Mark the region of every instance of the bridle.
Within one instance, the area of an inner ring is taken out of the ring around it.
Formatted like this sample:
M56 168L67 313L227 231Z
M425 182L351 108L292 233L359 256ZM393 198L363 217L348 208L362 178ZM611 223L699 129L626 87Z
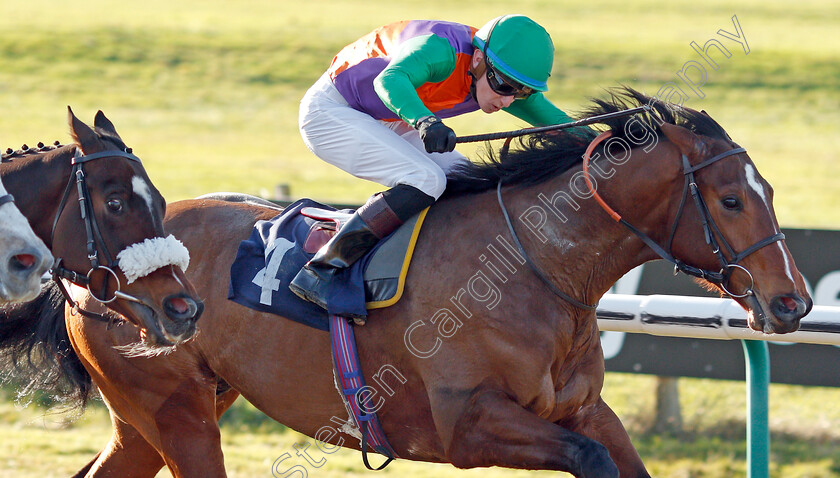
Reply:
M672 226L666 249L656 243L653 239L625 220L603 200L596 190L590 178L589 169L590 156L599 143L611 136L611 132L607 131L597 136L586 149L583 159L583 175L588 188L598 204L615 220L626 227L662 258L675 265L675 273L679 271L691 276L703 279L717 285L732 298L743 298L754 295L754 278L750 271L739 263L750 255L764 247L785 239L785 235L780 232L762 239L738 253L731 246L713 219L700 191L694 173L727 157L746 152L745 148L735 148L721 153L692 166L685 154L681 155L682 169L684 177L684 186L680 204ZM678 226L690 194L698 212L704 232L705 241L717 257L721 267L719 271L712 271L692 266L674 257L672 249ZM743 271L749 278L750 284L743 293L734 293L727 286L735 269ZM732 260L728 259L721 247L721 243Z
M61 279L65 279L78 286L87 288L91 297L103 304L107 304L119 299L142 303L140 299L121 291L119 278L114 270L118 265L106 245L95 217L84 170L84 164L97 159L113 157L122 157L141 164L141 160L128 150L107 150L85 156L77 146L76 154L71 161L72 167L70 176L54 219L51 234L51 243L54 243L55 232L60 218L75 183L80 205L81 218L85 225L87 256L92 268L84 276L61 266L62 258L57 258L51 270L52 277L58 286L69 305L84 316L112 323L114 321L100 314L81 309L64 285ZM91 290L91 275L98 270L104 270L106 274L102 287L101 296L106 294L109 277L113 277L116 282L116 289L111 298L101 298ZM100 250L103 257L100 259Z
M591 194L599 205L615 220L627 228L663 259L673 264L675 273L682 272L691 276L701 278L717 285L732 298L746 298L754 295L754 278L750 271L739 263L759 249L785 239L785 235L780 232L763 239L737 253L725 238L713 219L698 187L694 173L727 157L746 152L745 148L735 148L711 157L692 167L686 155L681 156L683 174L685 179L681 202L674 220L666 249L640 230L625 220L601 198L594 187L589 172L590 156L597 145L612 135L607 131L600 134L591 142L585 151L583 159L583 176ZM700 216L706 242L718 259L721 266L720 271L713 271L692 266L675 257L671 251L678 227L689 195L691 196ZM521 257L538 278L555 294L576 307L587 310L594 310L598 306L584 303L561 291L529 257L519 239L502 198L501 190L502 182L497 183L497 198L510 233ZM735 268L748 274L750 284L743 293L733 293L727 285ZM724 247L732 261L723 253L720 244Z

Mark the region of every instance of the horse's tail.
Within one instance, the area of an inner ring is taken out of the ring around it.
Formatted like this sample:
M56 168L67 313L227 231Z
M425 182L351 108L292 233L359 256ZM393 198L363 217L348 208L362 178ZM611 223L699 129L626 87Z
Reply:
M12 369L3 374L5 379L21 386L20 395L28 395L37 391L46 392L66 405L84 407L89 399L92 388L91 379L71 345L64 318L64 299L56 283L51 280L41 291L36 299L25 303L8 305L0 308L0 355L3 365Z

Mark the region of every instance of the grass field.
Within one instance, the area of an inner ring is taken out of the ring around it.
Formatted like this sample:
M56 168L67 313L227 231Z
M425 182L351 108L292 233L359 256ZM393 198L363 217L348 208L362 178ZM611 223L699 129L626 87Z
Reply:
M670 81L691 95L686 105L707 110L749 154L775 189L775 206L782 226L840 227L839 152L840 142L840 12L834 0L669 2L602 0L575 2L541 0L388 2L381 0L311 0L305 3L276 0L225 1L221 0L147 0L140 2L29 0L0 2L0 147L68 140L65 109L68 104L86 122L101 108L144 162L152 178L169 202L223 189L270 196L278 183L290 184L293 195L347 203L358 203L379 187L350 177L318 160L304 147L296 128L298 100L342 46L378 25L404 18L441 18L479 26L494 16L513 12L531 15L547 27L557 46L557 60L548 96L570 113L585 108L589 97L603 96L603 89L625 83L652 95ZM675 438L646 433L653 406L653 377L609 374L604 393L628 427L649 469L658 477L724 477L744 475L744 392L742 383L682 379L680 383L686 434ZM110 428L102 406L95 406L71 426L38 408L17 409L8 399L0 405L0 477L67 476L89 460L107 440ZM840 390L772 386L773 477L840 477ZM265 420L245 403L237 403L223 430L224 445L230 476L269 476L275 459L306 439ZM702 61L689 42L703 45L714 37L729 50L730 58L712 52L720 68L707 67L702 100L676 74L690 61ZM399 462L383 473L396 476L529 476L533 474L504 470L455 471L453 467ZM461 136L525 126L509 116L475 114L447 121ZM329 457L323 468L308 468L311 476L367 476L356 453L343 451ZM736 14L750 50L717 34L719 30L734 32L732 16ZM288 460L282 470L302 462Z
M647 432L653 413L654 377L623 374L608 374L603 396L617 410L653 476L680 478L716 478L745 476L746 461L745 432L745 396L743 383L681 378L679 387L684 418L684 432L678 436L659 435ZM0 429L4 446L0 448L0 478L56 478L70 475L91 459L110 437L110 426L104 406L96 402L75 423L73 414L45 414L44 409L34 405L24 408L0 401ZM821 478L840 477L840 402L837 389L775 385L770 389L771 445L771 477L776 478ZM306 469L310 476L326 477L373 476L363 466L358 452L345 449L327 456L315 449L313 440L270 421L241 399L223 419L222 438L228 472L232 478L271 477L274 463L284 452L292 455L274 469L282 472L297 464ZM549 472L530 472L502 469L457 470L449 465L396 461L379 474L402 477L447 476L458 477L507 478L531 476L559 476ZM312 445L310 456L322 465L316 468L295 454L294 443ZM170 476L167 471L160 471L159 478Z

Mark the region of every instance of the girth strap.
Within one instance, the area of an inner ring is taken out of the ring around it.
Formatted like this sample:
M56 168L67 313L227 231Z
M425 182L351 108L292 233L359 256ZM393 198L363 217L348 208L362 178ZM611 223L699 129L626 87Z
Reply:
M390 445L381 427L375 407L370 407L369 401L372 397L367 391L361 367L353 328L345 317L330 314L331 353L334 369L336 384L346 408L359 428L362 436L361 447L363 462L368 469L374 471L382 470L398 456ZM373 468L368 459L368 447L387 458L379 467Z

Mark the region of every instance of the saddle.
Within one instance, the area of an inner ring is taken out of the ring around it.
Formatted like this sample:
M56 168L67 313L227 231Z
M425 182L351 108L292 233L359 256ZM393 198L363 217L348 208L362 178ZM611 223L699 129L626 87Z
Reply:
M242 305L264 312L273 313L321 330L329 330L329 314L365 319L368 310L387 307L396 303L402 295L409 265L421 226L428 209L413 217L391 234L381 240L373 250L337 276L333 283L337 300L331 302L331 310L327 311L299 298L288 289L288 285L300 269L336 232L352 216L353 210L337 211L307 198L290 205L279 215L267 221L257 221L249 238L241 243L231 268L228 298Z
M428 208L408 221L396 231L387 237L372 251L370 259L364 270L365 300L367 309L383 308L395 304L400 298L404 289L404 282L418 234ZM315 253L331 239L352 216L353 212L333 210L314 207L305 207L300 210L301 215L319 221L312 225L303 246L304 251L311 254Z

